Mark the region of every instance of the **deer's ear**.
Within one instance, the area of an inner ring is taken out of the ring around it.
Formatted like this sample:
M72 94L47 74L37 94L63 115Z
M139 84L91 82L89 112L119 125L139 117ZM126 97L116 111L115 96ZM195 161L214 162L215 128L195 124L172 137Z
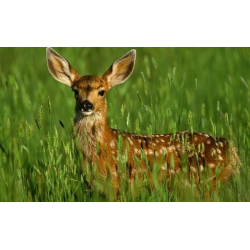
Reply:
M69 62L55 51L51 48L47 48L46 50L47 60L47 64L49 71L54 78L58 81L62 83L67 85L72 86L72 84L80 78L80 76L75 69L71 66Z
M121 84L127 80L130 76L132 73L134 69L136 57L136 50L132 50L126 54L122 57L113 63L111 67L109 69L103 76L105 79L106 77L109 87L110 88L117 85Z

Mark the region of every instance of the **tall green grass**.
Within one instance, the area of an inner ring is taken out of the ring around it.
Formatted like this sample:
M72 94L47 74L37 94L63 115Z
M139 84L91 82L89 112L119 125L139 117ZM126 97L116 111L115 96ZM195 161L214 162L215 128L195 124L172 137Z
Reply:
M236 176L228 183L220 188L212 200L221 201L250 201L250 189L248 180L250 176L249 166L250 140L250 48L137 48L137 60L134 73L126 83L112 89L108 95L108 119L111 127L127 131L146 134L157 133L167 133L185 130L190 130L209 133L213 135L229 138L236 146L242 162L241 174ZM79 156L72 141L71 136L74 114L74 101L73 94L69 87L58 83L50 76L46 65L45 48L0 48L0 189L0 201L107 201L112 200L96 190L90 189L81 173ZM132 48L54 48L61 54L68 59L81 75L102 75L114 61ZM146 187L142 187L136 196L131 195L126 185L121 186L120 201L205 201L204 191L199 191L199 195L192 189L186 189L177 180L170 191L162 184L156 185L155 189L149 191Z

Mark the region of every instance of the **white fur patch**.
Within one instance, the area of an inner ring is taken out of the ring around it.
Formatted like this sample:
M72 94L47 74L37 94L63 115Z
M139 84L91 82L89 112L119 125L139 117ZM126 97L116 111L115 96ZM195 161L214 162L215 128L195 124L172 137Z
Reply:
M161 166L161 170L166 171L167 170L167 166L163 165Z
M221 154L221 150L217 149L216 148L216 152L219 154Z
M110 147L114 149L115 147L115 141L113 139L110 143Z
M204 169L203 165L201 163L199 166L200 171L201 173Z
M170 153L174 151L175 150L176 150L175 146L171 146L169 147L168 148L168 152L170 152Z
M128 139L130 145L133 146L134 144L135 143L131 140L132 139L128 137L127 139Z
M196 168L191 166L190 169L193 173L196 173L197 172Z
M154 152L154 153L157 158L159 156L159 152L157 151Z
M148 152L149 155L153 155L153 150L149 149Z
M134 153L136 154L140 154L141 150L136 148L134 148Z
M220 161L223 161L223 159L219 154L219 157L218 157Z
M213 168L215 167L215 164L211 163L210 164L209 162L208 167Z

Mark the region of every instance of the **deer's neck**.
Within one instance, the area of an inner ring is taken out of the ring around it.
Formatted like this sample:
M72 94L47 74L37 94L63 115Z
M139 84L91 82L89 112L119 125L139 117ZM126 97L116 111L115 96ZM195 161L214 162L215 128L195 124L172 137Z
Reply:
M98 159L98 152L103 141L105 131L110 129L107 122L106 116L96 113L95 115L87 116L80 119L75 118L75 125L74 138L76 139L78 146L83 153L86 160L92 162L96 162Z

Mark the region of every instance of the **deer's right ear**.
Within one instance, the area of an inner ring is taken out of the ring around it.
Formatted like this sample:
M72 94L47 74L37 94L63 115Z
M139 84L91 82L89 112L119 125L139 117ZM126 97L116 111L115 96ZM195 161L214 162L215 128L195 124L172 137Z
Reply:
M80 78L80 76L75 69L71 66L69 62L55 51L51 48L47 48L46 51L47 60L47 64L49 71L54 78L58 81L62 83L67 85L72 86L72 84Z

